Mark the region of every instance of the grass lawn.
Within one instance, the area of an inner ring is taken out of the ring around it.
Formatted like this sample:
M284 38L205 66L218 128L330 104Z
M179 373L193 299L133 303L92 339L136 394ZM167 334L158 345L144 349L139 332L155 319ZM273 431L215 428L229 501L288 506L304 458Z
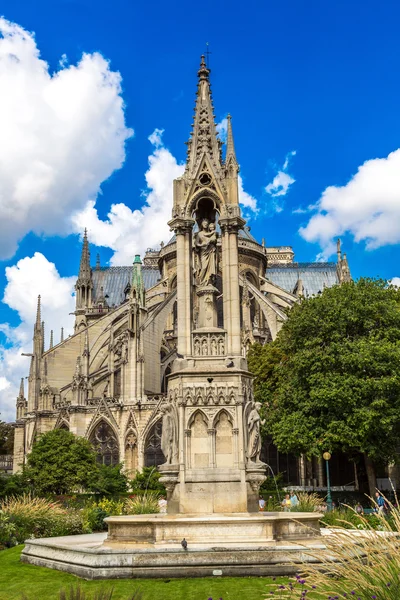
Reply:
M58 600L58 595L61 588L68 589L70 585L80 581L84 590L89 592L102 588L114 588L113 600L128 600L129 595L138 587L142 592L145 600L207 600L211 598L215 600L264 600L270 588L271 578L254 577L232 578L211 578L177 579L166 580L158 579L87 581L81 580L72 575L46 568L23 564L19 561L22 545L8 550L0 551L0 600L21 600L22 592L31 600Z

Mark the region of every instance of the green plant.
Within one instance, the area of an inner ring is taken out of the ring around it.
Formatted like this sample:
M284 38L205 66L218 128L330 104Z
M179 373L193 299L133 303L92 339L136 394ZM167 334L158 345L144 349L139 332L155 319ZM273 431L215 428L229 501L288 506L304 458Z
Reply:
M70 432L62 429L55 429L40 436L34 444L31 452L28 457L28 465L25 470L25 475L32 484L36 494L63 494L72 492L82 487L86 488L93 476L93 472L98 472L96 462L96 456L89 441Z
M159 482L161 475L158 470L154 467L144 467L142 472L136 474L135 478L130 481L130 486L132 490L150 490L159 492L161 494L166 495L166 491L164 486Z
M93 471L88 482L88 488L93 492L103 495L112 495L126 492L128 487L128 476L122 471L123 467L122 463L117 465L98 465Z
M124 514L153 514L159 512L158 498L158 494L153 491L148 491L141 495L137 495L132 498L127 499L124 508Z
M119 515L123 514L124 508L124 502L104 498L99 501L87 505L82 511L83 526L85 531L98 531L107 530L107 526L104 521L105 518L112 515Z
M324 503L324 499L316 493L300 492L296 493L298 500L297 506L291 508L291 512L313 512L318 510Z
M14 546L18 543L16 533L16 527L15 523L11 522L9 515L7 515L0 511L0 548L6 548Z
M322 565L306 563L302 576L306 581L306 588L315 587L315 598L327 598L328 594L332 597L352 597L366 599L376 598L380 600L397 600L400 596L400 546L399 542L400 526L400 510L389 502L390 512L390 520L381 514L371 515L375 518L370 522L369 518L361 515L356 515L356 524L346 523L334 530L332 534L324 537L327 551L319 551L316 556ZM377 532L375 520L379 523Z
M20 543L30 537L49 537L78 534L83 532L82 517L80 513L76 511L63 509L59 503L50 501L44 498L33 498L28 495L23 495L19 497L12 497L2 500L0 504L0 510L2 514L8 517L10 522L15 525L15 538Z

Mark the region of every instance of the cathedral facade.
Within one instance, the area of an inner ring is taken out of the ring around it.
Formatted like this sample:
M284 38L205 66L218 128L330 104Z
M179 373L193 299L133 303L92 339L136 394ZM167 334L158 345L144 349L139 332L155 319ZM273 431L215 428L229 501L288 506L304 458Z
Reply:
M85 230L76 289L75 329L72 335L55 345L51 334L49 349L44 346L44 329L39 296L26 398L22 379L17 405L14 457L14 472L20 471L25 462L36 436L55 428L64 428L91 441L102 464L122 463L131 477L145 466L161 465L170 500L178 512L190 512L197 494L202 494L202 502L215 502L207 497L207 482L212 484L211 496L218 496L218 485L226 493L228 482L233 496L240 498L231 512L246 511L246 502L254 504L262 478L261 471L258 411L252 398L251 376L247 370L246 353L254 342L265 344L274 339L287 316L287 310L303 296L315 295L325 288L351 279L346 257L338 246L337 263L295 263L293 249L287 246L269 247L254 238L240 212L238 190L239 165L236 157L231 119L228 115L226 150L216 131L207 65L202 57L198 78L194 124L189 138L185 173L174 182L173 210L169 224L173 235L168 243L134 258L132 266L104 267L91 264L89 239ZM302 483L305 468L300 461L292 472L292 483ZM192 495L188 500L178 490L182 481ZM210 512L218 512L218 505L210 505Z

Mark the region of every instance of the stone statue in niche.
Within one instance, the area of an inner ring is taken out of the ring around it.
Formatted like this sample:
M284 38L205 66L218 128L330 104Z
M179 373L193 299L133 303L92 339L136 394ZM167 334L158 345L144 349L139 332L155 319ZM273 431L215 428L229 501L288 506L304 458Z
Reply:
M211 355L216 356L218 353L217 346L217 342L215 338L216 337L212 337L211 342Z
M196 356L200 356L201 352L200 343L199 339L196 338L194 342L194 355Z
M176 464L178 461L178 441L177 420L175 419L174 408L171 402L162 406L161 411L163 415L162 420L161 448L166 460L164 464Z
M201 230L196 234L194 242L196 252L195 261L195 274L198 285L205 286L214 283L216 278L218 266L217 262L217 233L215 229L215 223L211 222L206 218L201 221Z
M261 418L259 412L261 408L261 403L257 402L252 402L250 413L247 420L248 432L248 439L247 452L248 460L256 463L260 463L260 456L262 444L261 435L261 425L263 425L265 421L261 421Z
M219 349L219 353L220 355L224 355L225 353L224 342L222 338L220 338L218 343Z
M203 339L202 344L202 354L203 356L207 356L208 354L208 347L207 340L205 339Z

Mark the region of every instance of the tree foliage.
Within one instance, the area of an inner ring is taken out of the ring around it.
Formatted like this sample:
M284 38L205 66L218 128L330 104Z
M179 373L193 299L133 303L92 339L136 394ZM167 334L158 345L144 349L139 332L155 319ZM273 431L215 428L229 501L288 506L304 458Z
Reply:
M96 456L89 441L81 437L76 436L70 432L63 429L55 429L40 436L34 444L31 452L28 457L25 475L31 483L36 493L43 494L54 494L58 495L72 492L88 486L93 476L93 472L97 470Z
M256 376L255 389L257 400L262 402L266 420L266 428L280 451L319 456L324 451L362 452L375 461L389 461L395 458L400 435L400 291L382 280L360 279L360 280L325 289L319 296L307 299L293 307L275 342L262 347L256 344L249 353L249 367Z
M104 495L114 495L126 492L128 487L128 478L122 470L124 465L119 464L114 466L102 465L98 465L92 472L88 484L90 491Z
M13 454L14 436L14 428L12 424L0 421L0 455L6 455Z

